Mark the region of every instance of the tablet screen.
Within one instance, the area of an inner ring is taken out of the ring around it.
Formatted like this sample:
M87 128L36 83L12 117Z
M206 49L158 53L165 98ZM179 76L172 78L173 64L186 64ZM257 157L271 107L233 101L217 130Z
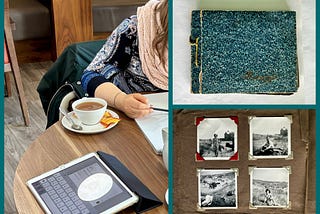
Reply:
M122 182L96 155L89 155L91 157L85 156L64 166L51 171L31 180L29 186L34 194L36 195L42 206L47 207L44 209L53 213L107 213L119 211L131 205L137 201L137 198Z

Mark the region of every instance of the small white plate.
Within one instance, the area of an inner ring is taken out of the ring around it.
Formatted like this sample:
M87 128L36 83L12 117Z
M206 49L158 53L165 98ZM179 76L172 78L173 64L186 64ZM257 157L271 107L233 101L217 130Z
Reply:
M95 125L90 125L92 126L82 124L79 120L75 115L73 111L71 112L68 113L68 114L77 124L81 124L81 125L83 129L81 130L76 130L72 128L71 127L72 124L65 118L65 116L63 117L61 121L63 126L67 129L74 132L84 134L91 134L100 133L108 130L112 128L118 124L116 123L114 123L106 127L99 123ZM107 113L108 112L115 118L119 118L118 114L114 112L111 110L107 109Z

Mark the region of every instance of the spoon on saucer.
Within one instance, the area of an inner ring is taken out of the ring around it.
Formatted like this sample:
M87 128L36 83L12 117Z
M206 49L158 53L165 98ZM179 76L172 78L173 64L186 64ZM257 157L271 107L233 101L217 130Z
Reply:
M83 129L81 125L75 123L72 118L68 115L66 111L60 107L59 109L60 111L69 121L70 122L72 123L71 128L72 128L76 130L81 130Z

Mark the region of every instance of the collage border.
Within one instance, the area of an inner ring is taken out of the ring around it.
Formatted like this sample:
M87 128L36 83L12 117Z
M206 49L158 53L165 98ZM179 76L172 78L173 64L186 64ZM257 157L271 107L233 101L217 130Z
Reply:
M320 93L320 87L318 83L320 75L317 75L318 68L317 63L320 59L320 55L318 49L320 45L320 40L315 40L316 44L315 58L316 62L315 75L316 80L315 85L315 104L307 104L299 105L295 104L285 105L263 105L259 104L249 105L240 105L242 104L234 105L217 104L213 105L186 105L188 104L181 105L173 104L173 69L173 13L174 15L173 6L173 0L169 0L169 28L168 35L169 41L169 54L168 52L169 60L168 59L169 64L169 116L169 167L168 181L169 189L169 198L168 213L173 213L173 172L173 148L173 110L182 109L247 109L306 109L315 110L316 114L316 145L319 140L320 134L320 115L319 110L320 112L320 99L317 93L319 91ZM315 23L315 38L320 34L320 27L318 27L320 20L320 13L317 14L316 11L319 10L320 12L320 3L316 4L316 0L315 1L316 6L315 13L316 18ZM319 160L320 158L316 158L316 182L317 184L320 177L320 171ZM316 202L320 201L319 197L320 193L320 185L316 185ZM320 154L320 146L316 146L316 154ZM316 213L320 213L320 206L316 206Z

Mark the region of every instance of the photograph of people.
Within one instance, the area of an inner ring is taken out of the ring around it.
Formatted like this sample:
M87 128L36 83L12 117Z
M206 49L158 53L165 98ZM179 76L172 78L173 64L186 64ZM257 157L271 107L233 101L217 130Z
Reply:
M206 160L228 160L233 158L238 159L235 156L237 153L238 144L237 139L238 139L237 134L237 117L225 117L223 118L197 118L198 123L197 126L197 153L200 158Z
M77 180L79 185L72 189L72 196L69 188L60 188L63 182L60 178L53 184L58 192L47 189L38 194L28 188L27 181L38 176L45 176L54 169L66 169L61 166L87 154L99 151L111 158L119 163L125 163L125 168L137 176L155 198L152 213L168 213L168 196L164 199L168 188L168 172L162 160L156 155L148 138L140 128L135 119L141 119L160 112L159 108L149 95L168 94L168 6L168 0L142 0L106 1L95 0L91 1L73 0L56 1L44 0L5 0L4 6L5 18L5 44L8 51L9 63L18 61L18 64L9 64L5 67L15 69L5 73L15 78L6 79L6 85L13 87L16 82L16 74L22 73L18 80L22 82L25 98L14 86L5 98L4 138L6 142L4 153L5 166L4 185L6 190L4 194L4 213L38 213L49 212L39 199L45 194L50 201L50 208L55 207L58 199L62 200L62 192L74 198L73 202L49 211L53 213L65 212L74 213L100 213L106 211L106 207L100 205L115 206L115 203L102 203L107 191L103 192L103 196L96 203L91 199L81 197L76 187L82 187L87 175L91 180L90 173L84 173L82 178ZM89 102L90 108L94 105L104 116L94 122L86 123L85 118L77 115L76 110L96 113L91 109L86 111L83 105L72 105L79 101L88 99L93 98L98 102ZM121 204L119 210L129 209L123 212L144 212L143 209L149 209L147 204L137 208ZM84 208L74 204L76 196L78 200L88 201ZM28 112L22 112L19 105L24 97ZM95 181L97 189L105 189L101 183ZM79 164L76 170L82 170L84 165ZM160 109L167 114L168 109L167 104L165 109ZM49 29L45 36L39 33ZM149 169L144 168L147 158ZM123 187L119 187L116 192L121 192ZM161 131L158 138L162 142ZM96 25L100 25L99 32ZM72 140L66 138L74 136ZM112 168L115 174L117 169ZM49 199L54 194L53 198Z
M289 185L290 167L274 168L263 168L256 167L252 168L249 168L250 172L250 203L252 207L275 207L281 208L290 206L289 195Z
M255 158L286 158L290 157L291 153L291 122L292 124L291 116L287 116L279 117L249 117L250 129L250 155Z

